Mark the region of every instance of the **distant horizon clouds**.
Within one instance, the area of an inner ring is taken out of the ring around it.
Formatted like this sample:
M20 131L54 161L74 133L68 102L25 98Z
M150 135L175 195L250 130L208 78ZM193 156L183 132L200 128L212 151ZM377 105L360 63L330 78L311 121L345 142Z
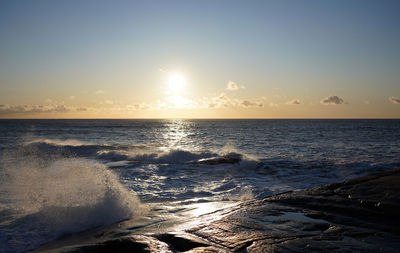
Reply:
M321 104L326 105L337 105L345 103L343 102L345 101L341 98L335 95L333 96L329 96L325 98L324 97L321 101L320 100Z
M43 113L63 113L71 111L75 111L77 108L68 107L64 105L0 105L0 115L21 114Z
M294 99L289 101L288 101L284 104L291 105L297 105L301 104L299 99Z

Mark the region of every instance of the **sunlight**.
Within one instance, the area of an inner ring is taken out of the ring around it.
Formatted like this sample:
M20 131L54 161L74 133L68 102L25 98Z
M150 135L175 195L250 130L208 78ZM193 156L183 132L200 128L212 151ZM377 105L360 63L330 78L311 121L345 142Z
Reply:
M168 82L169 88L172 91L176 93L177 93L181 92L184 88L186 82L185 78L182 75L175 73L171 75Z
M183 108L189 105L191 101L181 96L169 96L168 99L175 108Z
M181 144L187 142L188 130L187 124L185 121L181 120L171 120L166 124L168 131L165 131L163 135L163 141L166 145L165 147L167 152L168 152L172 149L180 149L182 148Z

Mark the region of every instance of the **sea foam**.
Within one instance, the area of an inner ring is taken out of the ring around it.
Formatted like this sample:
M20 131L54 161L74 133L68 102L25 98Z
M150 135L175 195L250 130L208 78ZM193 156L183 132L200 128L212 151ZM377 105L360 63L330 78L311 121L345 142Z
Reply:
M12 252L23 251L34 248L45 242L53 240L63 235L110 224L139 215L145 210L136 196L125 188L119 181L117 176L103 165L90 160L79 158L61 158L57 159L53 157L49 160L43 157L31 156L18 157L10 154L3 154L1 166L2 177L1 181L1 202L6 204L8 210L2 209L2 213L12 213L8 222L0 224L0 232L7 235L1 237L0 243Z

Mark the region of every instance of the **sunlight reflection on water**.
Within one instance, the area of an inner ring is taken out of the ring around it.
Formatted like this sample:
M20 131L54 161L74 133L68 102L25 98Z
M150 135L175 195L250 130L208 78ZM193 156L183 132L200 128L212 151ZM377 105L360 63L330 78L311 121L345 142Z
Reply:
M185 211L182 215L181 224L177 224L173 230L179 231L182 230L186 230L191 228L200 226L202 224L208 223L220 219L229 213L226 211L238 204L237 203L229 202L208 202L206 203L198 203L187 206L188 211ZM182 222L182 221L186 220L186 223Z
M163 137L164 141L166 141L165 145L167 150L169 150L172 148L177 149L182 148L187 141L186 140L186 139L188 135L188 131L187 133L188 127L185 125L189 123L182 120L171 120L167 126L168 130L164 132Z

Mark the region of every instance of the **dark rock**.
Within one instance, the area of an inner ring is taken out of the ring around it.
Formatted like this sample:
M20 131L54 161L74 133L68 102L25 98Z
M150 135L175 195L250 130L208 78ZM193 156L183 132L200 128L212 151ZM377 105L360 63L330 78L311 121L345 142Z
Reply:
M171 246L171 250L176 251L186 251L190 250L194 248L202 247L206 247L209 246L209 245L195 241L185 238L173 235L174 234L158 234L160 235L155 235L156 238L166 243Z
M221 219L210 224L206 224L186 231L230 251L267 252L324 252L328 251L339 252L397 252L400 247L400 221L398 216L400 212L399 198L400 186L400 169L366 176L340 183L299 191L288 192L259 200L255 200L244 203Z
M105 242L93 245L85 246L76 249L71 252L84 253L89 253L93 252L100 253L107 253L111 252L116 253L126 253L135 252L139 253L144 252L150 252L147 244L141 243L136 242L130 238L126 237L128 238L122 238L113 240L105 241Z
M400 246L400 170L393 170L320 187L299 191L286 192L259 200L248 201L232 207L199 216L182 227L180 232L175 227L160 234L139 234L128 236L124 233L120 234L124 237L117 240L113 239L97 244L73 248L72 252L186 252L341 252L399 252Z

